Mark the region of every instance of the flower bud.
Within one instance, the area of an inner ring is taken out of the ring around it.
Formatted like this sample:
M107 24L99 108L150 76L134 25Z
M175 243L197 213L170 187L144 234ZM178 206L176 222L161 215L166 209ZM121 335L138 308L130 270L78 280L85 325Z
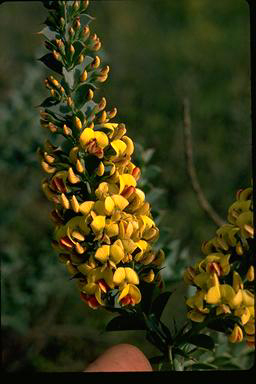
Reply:
M80 2L78 1L74 1L72 6L75 11L77 11L78 10L80 6Z
M80 19L81 18L77 17L73 25L74 29L75 30L76 30L80 29L81 23L80 24Z
M59 53L55 50L54 49L52 53L54 58L54 59L58 61L61 61L61 57L60 53Z
M49 122L48 127L49 130L53 133L55 133L57 130L57 126L51 122Z
M84 10L87 9L87 8L89 4L89 0L83 0L82 3L82 7Z
M75 127L79 130L83 129L82 128L82 124L80 119L76 116L74 120Z
M51 167L47 162L43 161L42 160L41 165L43 170L47 173L51 174L55 173L56 169L55 167Z
M67 105L71 108L73 105L74 104L73 101L70 96L68 97L67 98Z
M77 155L79 151L79 147L75 146L77 147L73 147L70 151L69 156L70 161L74 164L76 164L77 159Z
M47 153L48 152L44 152L44 157L47 163L49 164L53 164L55 160L55 158Z
M97 174L98 176L102 176L104 173L105 168L103 162L100 162L100 163L97 169Z
M117 108L115 107L109 111L108 114L108 118L111 119L115 117L117 113Z
M97 81L102 83L106 81L108 77L107 73L106 75L101 75L97 77Z
M80 54L78 58L78 63L81 64L84 60L84 55L82 54Z
M132 176L134 177L136 181L139 179L141 172L139 167L135 167L132 172Z
M103 75L103 76L108 74L109 72L110 68L108 65L106 66L100 70L101 75Z
M87 72L88 71L84 70L81 76L80 81L83 82L87 80L87 75L88 77L87 73Z
M99 117L98 118L98 122L101 124L103 124L105 121L106 123L107 115L106 111L103 111Z
M68 199L67 198L63 192L60 197L60 202L62 206L66 209L69 209L70 208L70 204Z
M94 51L98 51L101 47L101 42L100 41L96 42L97 43L93 46L92 50Z
M75 32L73 28L71 26L68 31L70 37L72 38L75 34Z
M255 266L251 265L248 270L246 276L248 281L252 282L253 280L254 282L254 267Z
M76 175L75 174L72 168L70 167L68 170L68 179L71 184L75 184L80 182L80 178Z
M155 276L154 271L151 269L148 273L148 274L143 277L143 280L146 282L150 283L154 280Z
M69 48L69 50L71 58L72 58L75 52L75 49L73 45L71 44Z
M83 173L85 169L83 165L79 159L77 159L76 164L76 168L79 173Z
M84 26L82 30L81 37L83 40L86 40L88 37L90 33L90 31L89 26Z
M106 101L105 97L102 97L102 98L98 105L99 111L105 110L104 109L106 106Z
M74 212L77 213L79 212L79 204L74 194L71 199L71 206Z
M63 130L64 135L69 136L73 135L72 134L72 130L65 124L64 123Z
M60 23L62 27L63 29L65 25L65 20L62 16L60 19Z
M96 55L93 61L92 61L90 65L92 69L97 69L99 67L100 63L100 58L97 56Z
M82 244L77 243L75 246L76 252L80 254L82 254L86 251L85 250L81 245Z
M94 93L92 89L90 88L88 91L87 95L87 99L88 101L93 99Z

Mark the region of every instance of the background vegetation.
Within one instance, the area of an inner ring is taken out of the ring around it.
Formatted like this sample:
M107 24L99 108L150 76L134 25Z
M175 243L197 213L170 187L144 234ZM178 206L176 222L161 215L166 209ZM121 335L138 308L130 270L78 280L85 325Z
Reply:
M245 0L195 0L105 1L91 1L89 13L97 18L90 27L101 38L106 63L110 65L111 72L99 95L105 95L109 105L118 107L118 121L126 123L129 134L137 143L135 162L143 167L142 185L151 203L161 231L159 246L164 246L168 257L164 274L168 287L176 289L165 317L171 320L174 316L179 324L185 319L184 297L187 291L182 282L178 282L184 267L200 256L200 242L213 236L216 226L200 207L187 174L184 151L182 102L185 95L190 99L195 166L202 188L209 201L221 217L225 220L227 208L233 200L237 189L249 186L251 177L250 78L249 55L249 30L248 7ZM143 334L131 332L103 333L104 326L112 316L102 311L93 311L80 302L78 293L50 246L52 228L48 216L50 205L41 192L40 185L42 174L35 155L36 148L45 140L45 135L39 125L38 105L47 94L43 86L46 70L37 59L45 52L41 38L36 34L41 28L47 12L39 2L5 2L0 5L0 113L1 119L0 142L0 199L1 205L2 313L3 367L7 372L24 371L80 371L110 345L120 342L132 342L138 346L150 357L156 352L144 339ZM239 368L243 363L241 359L233 363ZM238 346L239 355L244 346Z

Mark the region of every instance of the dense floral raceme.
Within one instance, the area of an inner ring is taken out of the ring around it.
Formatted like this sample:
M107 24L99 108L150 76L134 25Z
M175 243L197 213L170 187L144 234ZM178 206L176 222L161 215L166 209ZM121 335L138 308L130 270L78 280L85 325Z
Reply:
M55 205L50 215L55 227L53 246L58 253L60 261L65 264L71 277L76 279L82 300L92 308L134 305L141 301L140 282L161 284L160 269L165 257L162 250L154 251L152 247L159 234L143 191L137 185L140 175L140 169L131 161L135 146L132 140L126 133L125 124L109 121L117 115L116 107L106 112L106 100L104 96L98 103L93 100L94 92L98 85L108 78L109 66L101 67L101 58L95 54L102 46L96 34L91 34L88 24L92 17L84 13L89 1L59 2L45 2L47 7L53 10L49 26L41 32L47 39L46 46L50 51L51 67L56 69L61 79L50 76L44 82L50 93L50 97L41 105L45 107L41 112L41 125L49 131L53 137L65 137L60 145L53 144L51 140L47 139L43 149L39 150L41 165L47 176L42 183L42 188L46 196ZM86 17L87 24L82 26L82 18ZM47 66L47 59L41 59Z
M195 322L201 322L213 315L228 314L232 314L239 319L234 327L226 330L230 342L235 343L245 340L249 346L255 346L255 323L254 300L255 289L254 280L254 262L255 256L253 253L254 232L253 227L253 212L252 187L237 191L236 200L229 208L227 217L228 223L223 225L216 231L216 235L210 240L202 244L202 253L206 256L192 267L187 268L184 274L184 279L186 283L196 287L196 292L192 297L188 298L186 303L188 307L188 318Z

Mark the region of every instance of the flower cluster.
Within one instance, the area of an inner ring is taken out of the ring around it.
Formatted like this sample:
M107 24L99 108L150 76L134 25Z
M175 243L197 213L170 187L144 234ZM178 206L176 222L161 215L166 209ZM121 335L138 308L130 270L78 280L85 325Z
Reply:
M47 139L43 149L39 150L41 164L48 177L43 180L42 188L46 196L54 205L51 217L55 225L53 247L58 252L60 261L64 263L72 278L76 279L82 300L92 308L134 305L141 301L140 282L161 283L159 271L164 259L163 250L155 251L151 247L160 233L154 222L144 193L137 185L141 171L132 161L134 146L132 139L126 135L125 124L109 122L118 114L116 108L106 111L107 100L103 97L97 104L93 99L96 86L107 79L109 71L108 65L100 69L100 57L93 54L100 49L101 43L96 34L90 35L89 25L82 26L79 13L83 14L88 5L88 1L84 2L48 2L48 7L54 10L53 15L56 22L55 29L52 22L50 31L42 33L50 39L46 47L52 52L51 66L61 70L62 79L58 80L52 76L46 78L45 85L50 91L50 97L41 105L52 107L60 103L61 107L57 111L49 108L41 111L41 125L49 130L54 135L62 135L65 140L61 145L56 145ZM51 40L54 29L56 38ZM90 50L93 57L87 55Z
M254 346L255 334L254 291L254 257L252 249L252 245L254 234L253 226L252 199L252 187L237 191L236 200L229 208L227 218L229 223L223 225L216 231L216 235L210 240L202 244L202 252L205 256L204 259L199 261L192 267L187 268L184 274L184 279L186 283L196 287L196 292L192 297L188 298L186 303L188 307L188 318L195 322L201 322L213 315L228 314L236 316L239 320L232 329L227 329L228 338L230 342L236 343L245 339L250 346Z

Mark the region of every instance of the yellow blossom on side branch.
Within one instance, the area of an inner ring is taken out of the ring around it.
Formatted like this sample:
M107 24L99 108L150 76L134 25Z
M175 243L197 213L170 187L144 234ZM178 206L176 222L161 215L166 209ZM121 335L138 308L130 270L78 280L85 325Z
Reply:
M188 308L187 317L195 322L202 322L216 315L230 314L238 319L237 323L231 327L227 328L226 332L228 336L228 340L233 343L237 343L245 340L249 346L255 346L255 304L254 263L255 257L252 244L254 240L252 187L239 190L236 195L236 201L228 208L228 223L221 226L216 232L215 236L208 241L202 244L202 252L205 256L203 260L198 261L193 267L188 267L184 274L184 281L188 284L196 287L196 292L192 297L188 298L186 303Z

